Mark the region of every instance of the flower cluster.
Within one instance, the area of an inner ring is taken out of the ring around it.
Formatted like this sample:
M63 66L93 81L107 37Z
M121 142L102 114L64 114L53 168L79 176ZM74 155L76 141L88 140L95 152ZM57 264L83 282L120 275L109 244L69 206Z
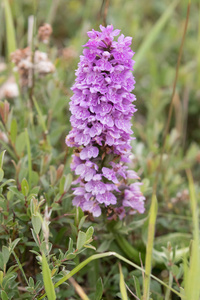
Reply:
M132 102L137 98L130 92L133 90L135 81L132 73L134 61L132 59L134 53L130 47L132 41L132 37L124 37L123 34L119 36L118 41L114 41L114 37L120 34L120 30L113 30L113 26L110 25L106 27L100 26L101 32L93 30L88 32L89 40L85 45L76 73L76 81L72 89L74 94L71 99L70 105L72 129L66 138L66 144L70 147L76 147L71 166L71 169L80 177L73 183L79 186L74 188L74 194L73 205L81 207L83 211L88 211L97 217L101 214L101 209L106 207L110 218L124 217L126 213L125 207L129 207L129 213L144 212L144 201L145 199L140 190L140 183L137 181L128 186L128 179L138 179L138 175L124 164L129 161L131 147L131 118L136 109Z
M38 36L39 40L46 44L48 44L50 36L51 36L52 32L52 28L50 24L46 23L44 25L40 26L38 32Z
M18 87L15 81L14 77L10 76L12 77L9 77L7 81L0 87L0 100L3 99L11 99L15 98L19 96L19 92Z

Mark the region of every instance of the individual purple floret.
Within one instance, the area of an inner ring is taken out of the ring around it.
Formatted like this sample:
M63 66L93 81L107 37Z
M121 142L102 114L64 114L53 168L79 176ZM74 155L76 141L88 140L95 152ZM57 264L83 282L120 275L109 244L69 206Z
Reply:
M128 184L128 179L139 179L136 173L128 168L125 164L129 159L131 148L131 119L136 109L132 102L136 100L135 96L131 92L134 88L135 81L132 73L134 62L132 58L134 54L130 47L133 38L120 35L117 41L114 41L114 37L120 34L120 30L113 30L113 26L110 25L106 27L100 26L101 32L93 30L88 32L89 40L84 46L83 55L80 56L80 60L76 74L76 81L72 89L74 93L71 99L70 105L72 129L66 138L66 144L70 147L76 147L73 157L71 168L79 177L74 183L77 187L74 188L74 194L73 205L81 207L83 211L87 211L93 214L94 218L100 216L103 209L107 208L106 210L109 217L116 219L117 215L121 220L127 213L144 212L144 197L140 191L139 182Z

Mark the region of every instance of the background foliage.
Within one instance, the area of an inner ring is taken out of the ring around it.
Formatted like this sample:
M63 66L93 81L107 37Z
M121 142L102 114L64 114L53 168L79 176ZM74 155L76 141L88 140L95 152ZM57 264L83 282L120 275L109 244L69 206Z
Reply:
M148 235L153 237L149 224L154 227L156 218L155 238L152 253L152 274L183 295L183 299L199 299L198 283L194 288L190 285L196 283L199 278L198 218L200 161L199 133L200 115L200 54L199 50L200 36L199 4L197 0L192 2L189 22L173 104L173 112L157 189L157 197L158 207L152 202L150 219L148 216L154 182L163 142L163 135L167 119L181 40L186 19L187 1L161 1L157 0L145 1L120 0L106 1L79 0L39 1L22 0L14 1L0 0L0 44L1 62L6 62L6 68L0 72L0 82L2 86L13 73L13 65L10 59L10 53L16 49L27 47L28 29L28 17L33 14L35 19L32 47L46 53L56 69L54 73L41 77L35 74L33 88L20 88L20 95L13 99L0 99L0 145L1 149L0 164L0 242L1 246L0 259L0 290L2 299L41 299L45 289L48 299L121 299L181 299L178 295L172 292L155 279L151 279L150 292L146 298L142 298L142 288L145 283L142 271L122 261L119 267L119 257L110 254L99 260L101 254L83 268L81 262L95 254L107 251L113 251L142 267L145 263L146 243L150 247ZM143 182L143 191L146 197L146 213L142 215L134 215L122 222L108 222L105 217L94 219L90 216L84 216L81 210L71 207L72 199L70 165L72 150L66 147L64 140L70 129L68 104L72 93L70 89L75 79L75 71L83 46L87 39L86 32L92 28L98 29L99 24L106 22L120 29L124 35L134 36L132 48L135 52L135 69L137 105L138 110L133 120L134 136L132 161L130 168L136 169ZM48 45L38 42L37 35L39 26L49 22L52 26L53 32ZM76 274L69 282L61 285L54 291L53 284L66 277L69 271L74 269ZM19 82L19 75L15 72L15 79ZM186 178L186 168L191 170ZM190 255L190 266L187 260ZM148 290L149 278L146 284Z

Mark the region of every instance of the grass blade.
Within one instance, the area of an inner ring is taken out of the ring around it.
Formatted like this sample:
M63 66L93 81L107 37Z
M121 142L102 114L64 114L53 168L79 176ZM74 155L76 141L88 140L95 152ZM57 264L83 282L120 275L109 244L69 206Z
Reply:
M13 20L11 11L9 2L8 0L4 0L5 13L6 25L6 29L7 43L8 57L10 57L10 54L16 50L16 45L15 32Z
M170 4L166 10L153 27L150 32L144 40L141 45L134 57L135 62L134 69L136 69L140 64L143 59L144 56L148 51L159 35L160 33L167 21L169 19L173 12L179 2L179 0L175 0L171 5Z
M121 264L119 264L120 278L120 292L123 300L128 300L126 288L124 280L124 277L122 271Z
M81 286L72 278L69 279L70 282L73 286L77 293L80 297L82 300L90 300L85 293Z
M43 278L45 289L48 299L49 300L55 300L56 298L56 296L54 286L51 277L51 272L48 265L45 255L43 253L42 258L42 272Z
M43 130L48 143L49 149L51 149L51 144L48 132L48 130L45 123L44 118L41 111L39 106L35 97L32 97L33 102L38 114L39 119L41 126Z
M149 217L148 234L148 238L146 248L145 270L144 280L143 293L143 300L145 300L149 299L150 279L151 270L152 264L153 244L154 241L155 227L157 212L157 199L155 194L153 194L152 198L152 202L151 204Z
M189 183L190 199L192 213L193 233L193 237L192 248L190 258L190 264L189 269L187 272L186 280L185 285L185 292L186 298L187 300L191 299L195 300L199 300L200 294L200 284L199 286L200 278L200 266L199 245L199 230L198 215L198 211L197 202L195 194L194 184L191 171L187 170L187 175Z

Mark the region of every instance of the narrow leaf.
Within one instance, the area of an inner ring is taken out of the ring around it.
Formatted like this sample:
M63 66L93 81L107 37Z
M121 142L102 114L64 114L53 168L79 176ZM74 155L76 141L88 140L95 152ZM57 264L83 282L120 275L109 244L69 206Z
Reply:
M191 171L187 170L187 175L189 182L190 200L192 213L193 233L193 237L192 248L190 258L190 264L189 269L187 272L185 287L185 289L186 299L199 300L200 292L200 287L199 283L200 279L200 268L199 239L199 222L197 202L195 192L194 184Z
M56 298L56 296L53 283L51 277L51 272L48 265L45 255L43 253L42 258L42 272L43 278L45 289L48 299L49 300L55 300Z
M28 163L29 179L29 185L31 189L32 181L32 165L31 150L30 141L28 133L28 132L27 128L25 131L25 135L27 148L28 159Z
M140 300L141 298L140 284L138 278L135 276L133 277L134 279L135 288L136 292L136 295Z
M13 21L12 15L9 2L8 0L4 0L5 13L6 25L6 32L7 40L8 56L10 56L10 54L16 50L16 46L15 31Z
M124 277L122 271L121 264L119 264L120 278L120 289L121 295L123 300L128 300L126 288L124 280Z
M149 219L148 232L148 236L146 248L145 270L145 274L143 290L143 300L147 300L149 299L150 279L151 270L152 262L153 246L155 230L155 226L157 213L157 199L155 194L153 194L152 199L152 201L150 209Z
M96 285L95 299L94 297L95 300L100 300L102 299L103 291L103 283L101 277L100 277L97 282Z

